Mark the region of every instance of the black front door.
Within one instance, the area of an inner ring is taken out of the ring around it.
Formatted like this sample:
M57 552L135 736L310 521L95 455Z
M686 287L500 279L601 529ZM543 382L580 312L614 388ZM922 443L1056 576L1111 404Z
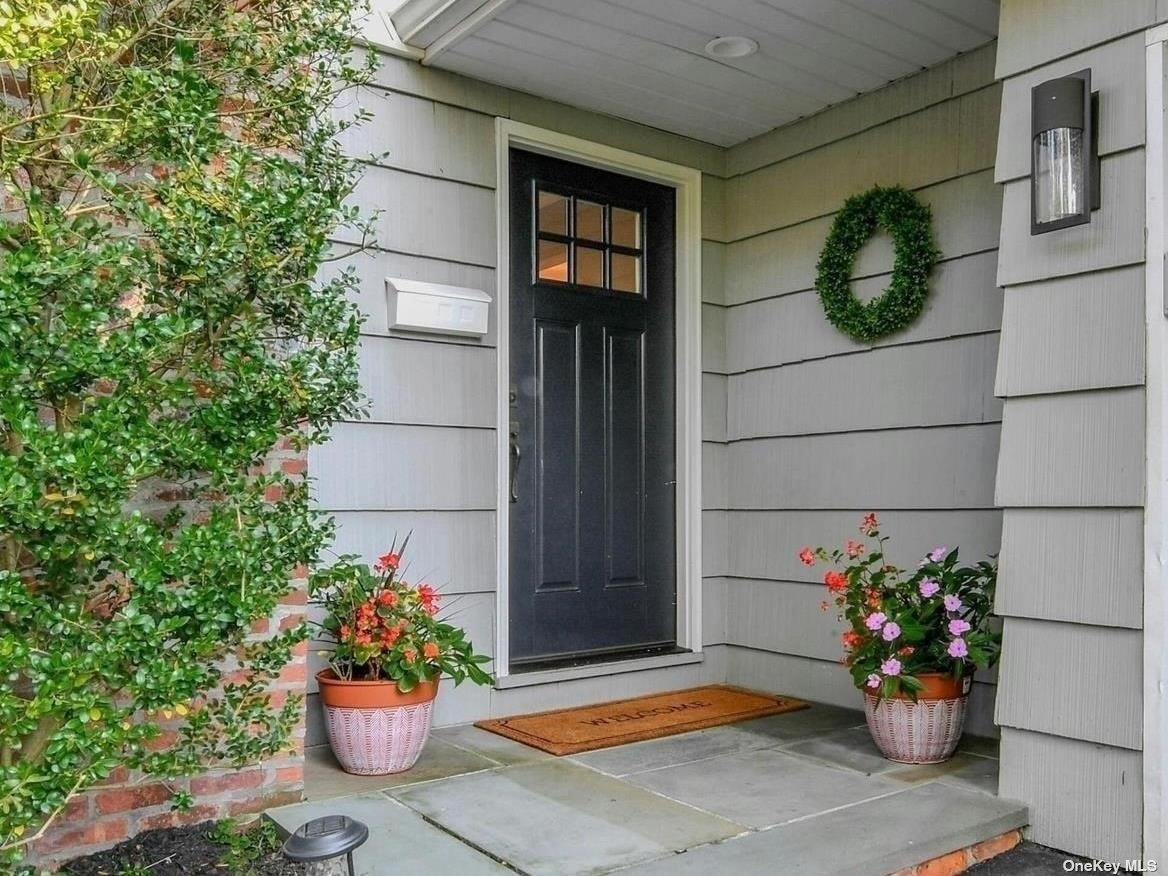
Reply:
M674 296L675 286L674 189L515 149L510 153L510 411L511 467L509 531L509 632L511 664L518 670L547 662L672 647L676 640Z

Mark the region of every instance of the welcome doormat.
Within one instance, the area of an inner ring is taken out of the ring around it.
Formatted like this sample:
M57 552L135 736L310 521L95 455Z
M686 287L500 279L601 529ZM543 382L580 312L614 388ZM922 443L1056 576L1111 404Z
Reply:
M552 754L561 756L671 735L806 708L808 703L788 697L776 696L723 685L712 685L592 705L476 722L475 726L515 740Z

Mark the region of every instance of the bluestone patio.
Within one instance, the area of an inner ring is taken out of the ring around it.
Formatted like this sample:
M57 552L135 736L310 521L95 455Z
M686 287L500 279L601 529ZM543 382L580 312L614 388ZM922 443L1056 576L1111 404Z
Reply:
M370 826L370 841L356 853L357 873L484 874L513 872L562 876L624 872L632 874L889 874L999 836L1027 824L1025 806L996 797L998 769L996 741L968 736L954 759L942 765L904 766L883 759L872 746L862 713L822 704L805 710L560 758L467 725L436 730L416 768L397 776L355 777L340 772L326 746L308 750L306 783L314 799L268 813L284 832L322 814L347 814Z

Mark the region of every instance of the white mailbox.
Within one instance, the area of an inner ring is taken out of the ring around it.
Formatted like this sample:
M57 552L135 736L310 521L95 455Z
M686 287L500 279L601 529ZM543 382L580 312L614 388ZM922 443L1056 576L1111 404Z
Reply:
M485 292L477 289L395 278L386 278L388 306L388 327L392 329L476 337L483 337L488 331L489 304L492 298Z

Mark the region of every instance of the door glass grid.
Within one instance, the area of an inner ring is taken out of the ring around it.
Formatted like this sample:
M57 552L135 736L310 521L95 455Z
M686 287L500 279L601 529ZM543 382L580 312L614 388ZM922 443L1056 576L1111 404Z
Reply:
M637 295L643 294L645 272L643 212L603 202L592 197L536 188L536 282L571 285Z

